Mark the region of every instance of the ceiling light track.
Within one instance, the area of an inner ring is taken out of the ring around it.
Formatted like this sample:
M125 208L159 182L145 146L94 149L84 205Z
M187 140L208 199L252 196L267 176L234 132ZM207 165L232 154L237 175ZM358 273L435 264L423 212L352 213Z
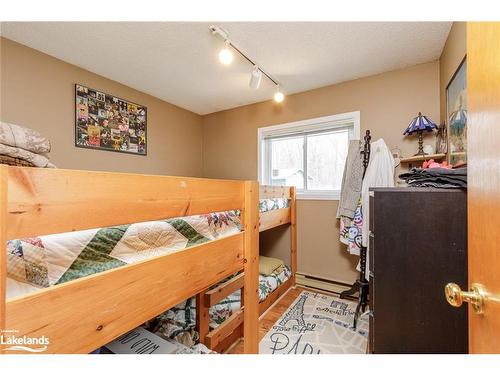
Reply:
M229 45L244 58L251 64L255 67L257 67L274 85L279 86L279 83L269 74L265 71L264 71L260 65L256 63L244 53L236 46L230 41L229 40Z
M243 52L234 44L230 41L228 32L222 28L218 26L210 25L209 29L213 35L220 38L224 41L225 45L224 49L220 51L219 56L220 61L225 65L229 65L232 61L232 55L230 51L229 52L229 47L235 51L250 63L254 68L251 78L250 83L250 87L256 89L260 86L260 76L258 80L254 76L256 70L257 70L269 79L276 87L276 91L274 98L276 102L282 102L284 98L283 94L280 90L280 83L275 79L271 75L261 68L262 67L258 64L247 55Z

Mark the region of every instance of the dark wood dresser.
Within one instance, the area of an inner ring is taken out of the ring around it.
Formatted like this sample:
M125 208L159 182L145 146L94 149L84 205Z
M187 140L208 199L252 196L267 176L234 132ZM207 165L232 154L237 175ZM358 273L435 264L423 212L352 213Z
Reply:
M458 190L421 188L375 188L370 190L370 237L369 254L370 276L370 328L369 351L373 353L468 353L467 304L458 309L447 304L444 294L444 286L449 282L457 282L463 289L467 288L467 203L466 192Z

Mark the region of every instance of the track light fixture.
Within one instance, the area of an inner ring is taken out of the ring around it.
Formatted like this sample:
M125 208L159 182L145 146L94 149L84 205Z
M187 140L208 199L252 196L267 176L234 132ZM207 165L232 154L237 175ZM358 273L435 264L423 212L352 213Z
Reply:
M262 73L258 67L256 66L255 66L251 74L251 76L249 84L250 88L254 89L254 90L259 88L260 86L261 81L262 77Z
M284 94L280 89L280 85L271 75L266 72L230 41L228 32L220 27L212 25L209 29L213 35L224 41L224 48L220 51L218 56L221 63L228 66L233 60L233 54L232 49L238 53L250 63L254 68L251 73L249 84L250 88L255 89L259 89L263 74L276 86L276 91L274 95L274 102L281 103L284 99Z
M278 103L279 103L283 102L284 98L284 94L280 91L279 85L277 85L277 89L274 95L274 101Z
M233 59L233 54L231 50L230 49L230 44L229 40L226 40L224 48L219 52L219 61L224 65L230 65Z

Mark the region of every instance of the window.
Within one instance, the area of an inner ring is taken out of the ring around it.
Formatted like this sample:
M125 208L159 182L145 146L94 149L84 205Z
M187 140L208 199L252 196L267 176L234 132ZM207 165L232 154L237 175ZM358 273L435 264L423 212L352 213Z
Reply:
M359 139L359 112L348 113L269 127L259 128L258 132L259 154L259 179L262 184L275 185L288 185L297 187L297 197L304 199L339 199L340 190L348 147L349 139Z

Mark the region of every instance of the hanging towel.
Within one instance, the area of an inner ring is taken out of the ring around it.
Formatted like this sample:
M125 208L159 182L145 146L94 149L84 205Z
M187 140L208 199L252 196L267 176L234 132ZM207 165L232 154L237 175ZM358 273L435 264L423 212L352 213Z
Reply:
M337 218L344 217L353 219L355 215L355 211L360 198L361 192L363 173L362 159L361 157L359 140L350 140L348 148L348 152L345 165L337 214Z

